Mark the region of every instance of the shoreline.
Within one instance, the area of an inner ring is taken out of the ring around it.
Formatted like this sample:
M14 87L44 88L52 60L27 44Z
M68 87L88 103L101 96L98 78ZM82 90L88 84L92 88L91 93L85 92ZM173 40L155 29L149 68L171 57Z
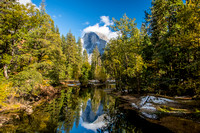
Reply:
M184 132L185 126L186 125L190 125L188 126L195 130L192 132L200 132L200 104L200 100L196 100L191 97L172 97L153 94L146 94L142 95L136 94L132 94L122 93L118 91L108 90L105 91L110 95L120 99L122 102L120 105L121 108L135 110L140 114L140 116L144 118L150 122L161 125L170 129L174 132L180 132L178 131ZM143 100L140 99L143 99L148 96L153 97L167 99L175 101L176 102L167 102L163 104L158 103L154 103L154 99L148 102L146 102L146 106L138 107L139 103Z

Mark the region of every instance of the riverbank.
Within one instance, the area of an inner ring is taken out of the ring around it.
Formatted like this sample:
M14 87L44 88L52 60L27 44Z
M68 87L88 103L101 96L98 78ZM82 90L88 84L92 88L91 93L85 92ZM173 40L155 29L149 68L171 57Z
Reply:
M7 101L6 101L5 105L0 108L0 127L5 124L8 123L14 119L18 119L19 118L19 114L20 112L24 112L28 115L30 115L32 114L35 107L39 106L44 103L50 101L58 95L61 90L61 88L64 86L60 87L44 86L40 86L40 93L37 95L28 95L24 97L22 96L14 96Z
M73 87L61 86L60 91L54 98L50 99L45 98L37 102L32 106L27 105L27 108L22 108L19 110L12 110L4 111L4 113L0 113L1 115L1 120L4 124L1 125L0 132L12 132L16 131L27 132L31 131L44 132L61 131L67 131L71 133L81 131L89 132L90 131L95 132L98 130L107 131L111 127L113 131L123 130L127 131L152 131L156 130L156 132L162 131L181 132L188 132L199 133L200 129L200 123L196 120L185 117L190 115L183 113L172 113L176 106L182 107L177 102L180 98L167 97L149 94L147 95L134 95L113 91L113 87L111 84L109 87L104 85L101 86L97 85L93 85L87 88L81 88L76 85ZM187 101L193 100L190 98L183 98ZM34 111L28 114L30 108ZM196 107L198 105L189 105L192 107ZM107 121L101 118L105 117L106 115ZM159 110L159 108L163 108L163 110ZM59 127L66 127L64 129ZM193 118L199 118L194 116ZM169 106L173 106L173 108ZM171 110L171 112L167 111Z
M35 106L37 106L44 102L50 101L51 100L57 95L58 95L63 88L70 87L80 86L80 82L77 80L63 80L61 81L60 82L60 86L55 87L51 86L46 86L40 85L39 88L39 94L35 95L29 95L25 96L15 95L10 96L8 100L6 101L4 101L4 106L0 106L0 127L1 126L3 122L1 121L5 121L1 116L2 115L6 114L10 112L12 113L13 112L18 113L16 112L24 111L28 114L31 114L33 110L32 108Z
M111 90L106 90L109 94L115 97L120 99L123 103L119 106L125 109L127 109L136 110L140 115L142 117L152 123L158 124L162 126L166 127L174 132L192 132L196 133L200 132L200 100L194 99L191 97L172 97L159 95L151 94L141 95L135 94L131 94L123 93Z

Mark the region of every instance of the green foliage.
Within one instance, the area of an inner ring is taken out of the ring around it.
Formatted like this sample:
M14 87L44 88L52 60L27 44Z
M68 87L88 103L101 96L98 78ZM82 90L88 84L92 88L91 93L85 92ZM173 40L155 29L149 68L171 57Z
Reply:
M199 61L200 55L199 46L199 38L200 30L199 23L200 19L199 12L199 2L195 1L187 1L185 5L182 0L156 0L152 2L152 6L148 12L146 12L146 22L142 24L140 31L136 28L135 19L130 19L125 15L119 20L113 19L114 24L112 28L120 34L117 39L110 40L105 50L103 57L103 63L110 77L116 79L117 87L120 90L128 89L128 91L147 92L152 92L161 94L176 95L199 95L199 80L200 72L199 68L200 63Z
M40 83L41 84L43 79L47 80L53 85L59 85L61 79L80 79L81 82L87 84L89 79L97 79L104 83L108 77L116 80L116 85L117 89L141 93L150 91L150 92L173 95L200 95L200 85L199 81L200 73L200 47L199 43L200 27L199 23L200 19L199 8L199 3L197 0L187 1L185 5L182 0L156 0L152 1L152 6L146 14L145 23L143 23L140 31L136 26L135 19L128 18L125 14L120 20L113 19L114 25L110 27L120 35L115 39L109 40L102 58L97 47L93 50L91 66L88 62L88 55L85 49L82 55L82 45L80 37L77 43L75 37L70 31L66 36L60 36L59 28L54 26L54 22L51 18L45 11L45 4L43 0L40 11L33 4L22 5L15 1L3 0L0 4L0 77L1 81L9 81L15 83L12 85L18 89L17 93L24 94L30 94L35 93ZM1 87L2 97L1 102L7 95ZM5 83L4 88L8 88Z
M90 79L97 79L97 77L99 73L98 74L99 70L98 69L101 65L101 58L97 45L94 50L93 50L91 62L91 73L90 77L91 75Z
M44 0L42 3L40 11L31 4L23 5L16 2L6 1L0 3L1 8L0 10L1 14L0 21L0 34L3 36L0 36L1 40L0 48L1 58L0 65L2 72L6 78L13 77L16 81L19 77L19 73L25 80L19 79L23 81L16 85L24 91L23 85L29 77L33 81L30 85L26 86L29 90L33 89L35 84L34 79L35 77L28 76L27 70L31 69L32 71L34 68L34 73L38 72L42 74L42 78L49 80L52 85L59 84L60 79L66 78L65 72L66 68L65 61L66 63L66 57L63 53L62 48L62 42L59 31L58 27L54 27L54 23L50 16L45 12L45 7ZM22 76L25 73L25 77Z
M105 83L107 79L107 76L105 68L102 66L97 66L95 74L96 79L100 81L101 83Z
M147 27L149 27L151 43L153 48L150 60L148 60L148 68L149 74L148 78L150 78L152 83L150 84L155 91L162 90L165 94L174 95L194 95L194 93L197 93L198 87L199 65L199 52L198 47L199 47L196 34L200 33L198 24L199 16L197 6L199 2L192 1L188 2L184 5L182 0L177 0L173 1L167 0L157 0L152 2L152 7L150 13L147 13L146 18L148 24ZM146 50L143 55L147 57L148 52ZM189 83L192 81L194 85Z
M43 78L41 74L37 71L33 69L31 70L23 71L17 74L13 79L13 87L16 87L17 89L17 93L20 94L36 94L39 92L37 92L39 88L39 85L42 84Z
M111 27L116 31L121 33L121 35L116 39L111 40L108 44L105 51L104 56L104 63L105 67L111 76L112 77L117 80L117 88L122 90L126 89L130 90L131 89L136 88L139 93L141 87L140 83L141 75L145 66L145 64L141 55L140 55L142 48L141 44L142 40L140 37L140 31L136 28L135 19L131 19L124 15L119 21L114 19L113 18L114 24L115 25ZM139 84L130 84L134 79Z
M88 55L86 49L84 49L83 54L83 63L88 62Z
M75 38L71 32L69 32L66 37L66 39L63 35L61 38L62 38L62 46L63 54L65 55L66 59L65 58L66 70L66 74L68 75L66 75L68 79L78 79L81 73L82 61L82 45L80 37L77 43L76 42Z
M9 55L5 53L5 54L2 55L1 64L10 64L11 58L12 60L12 56Z
M79 80L82 86L87 86L89 79L89 75L91 67L89 63L88 62L84 62L86 63L83 63L81 70L81 77L80 75Z
M0 107L5 105L4 101L6 101L11 89L12 84L8 82L0 82Z

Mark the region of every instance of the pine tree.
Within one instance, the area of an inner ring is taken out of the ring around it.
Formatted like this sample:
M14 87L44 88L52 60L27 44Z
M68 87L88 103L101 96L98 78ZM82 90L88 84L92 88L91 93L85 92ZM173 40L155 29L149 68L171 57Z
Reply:
M81 57L80 52L79 54L81 47L80 49L81 45L82 44L77 44L75 38L71 32L70 31L67 35L66 40L66 46L64 46L65 51L64 52L66 57L67 73L69 79L78 79L80 73L81 63ZM80 40L79 42L81 43Z
M98 67L101 66L101 58L97 45L94 50L93 50L91 62L91 79L96 79L97 71Z
M83 54L83 63L88 62L88 55L86 49L84 49Z
M83 58L82 49L82 45L81 38L79 38L77 44L77 49L78 47L77 52L77 62L78 68L78 72L77 79L79 77L81 73L81 69L83 62Z

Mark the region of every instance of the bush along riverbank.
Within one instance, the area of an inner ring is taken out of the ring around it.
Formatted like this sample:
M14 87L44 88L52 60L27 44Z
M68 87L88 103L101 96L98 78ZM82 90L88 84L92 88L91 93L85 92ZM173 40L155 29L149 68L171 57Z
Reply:
M35 107L40 106L40 105L53 99L54 98L60 93L61 87L55 87L45 84L40 84L36 87L34 87L34 88L31 92L27 93L19 93L19 94L14 91L6 92L9 88L11 86L6 86L6 88L4 88L6 93L6 98L1 101L0 112L0 125L1 127L4 123L5 124L13 119L17 118L19 113L21 112L25 112L28 115L32 114ZM13 88L12 88L13 90L15 89Z

